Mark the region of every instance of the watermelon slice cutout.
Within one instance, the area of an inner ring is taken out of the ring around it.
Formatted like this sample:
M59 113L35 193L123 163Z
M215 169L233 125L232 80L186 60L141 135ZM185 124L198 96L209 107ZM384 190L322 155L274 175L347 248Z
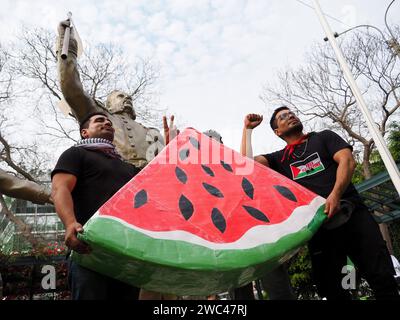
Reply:
M305 188L270 169L247 158L189 127L174 139L160 154L98 210L96 214L86 223L81 239L90 244L93 250L89 255L73 254L73 259L82 265L104 274L145 289L182 295L206 295L225 291L245 284L261 276L295 254L296 250L308 241L327 217L323 212L325 200Z

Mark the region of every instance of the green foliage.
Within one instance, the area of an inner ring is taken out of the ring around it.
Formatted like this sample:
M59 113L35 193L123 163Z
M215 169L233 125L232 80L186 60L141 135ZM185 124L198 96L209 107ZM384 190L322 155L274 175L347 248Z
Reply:
M388 148L394 159L397 164L400 162L400 123L394 121L389 127L390 132L387 138ZM400 257L400 220L396 220L388 223L391 238L393 247L393 253L396 257ZM370 157L370 169L373 176L387 170L382 160L378 151L374 150ZM358 164L354 175L353 176L352 183L357 184L365 180L362 170L362 165ZM365 299L365 297L362 297L361 300ZM368 294L363 295L368 297Z
M307 247L303 247L291 260L289 266L288 271L290 278L291 284L297 295L299 299L305 300L314 299L317 297L316 287L314 285L311 277L312 267L310 255Z
M12 257L5 252L4 251L0 246L0 273L1 275L1 271L2 267L7 265L10 261Z
M389 126L390 130L387 139L388 148L394 158L395 162L400 163L400 124L395 122ZM370 169L372 176L373 176L386 171L386 168L382 160L378 151L374 150L370 157ZM352 179L353 184L357 185L365 180L363 174L362 165L358 164ZM384 193L386 192L384 188L381 190L381 186L375 187L375 191ZM400 237L396 234L392 234L400 231L394 228L391 234L397 239ZM383 201L386 198L382 198Z
M393 248L393 252L395 257L400 258L400 219L399 219L389 223L389 229L390 231Z
M15 199L10 197L6 196L3 195L3 197L5 201L5 202L7 205L7 207L11 207Z
M360 183L365 180L364 177L363 172L362 165L358 163L356 167L355 171L352 178L352 182L355 186L356 185Z
M400 123L394 122L389 126L390 130L387 140L388 142L388 148L392 155L396 163L400 163ZM400 221L394 221L389 224L393 243L394 251L396 256L400 256ZM370 160L370 167L372 175L375 175L385 171L387 171L378 151L374 150L371 155ZM354 175L352 181L355 184L359 183L365 180L362 174L362 166L359 164L357 167Z
M394 122L388 127L390 131L387 139L388 143L388 148L394 159L396 163L400 162L400 123ZM374 150L371 154L370 159L370 166L371 174L375 175L386 170L385 166L382 160L378 151ZM365 180L363 174L362 165L358 163L352 180L353 184L357 184Z
M389 136L389 148L395 161L398 162L400 161L400 123L395 122L391 124L390 128L391 130Z

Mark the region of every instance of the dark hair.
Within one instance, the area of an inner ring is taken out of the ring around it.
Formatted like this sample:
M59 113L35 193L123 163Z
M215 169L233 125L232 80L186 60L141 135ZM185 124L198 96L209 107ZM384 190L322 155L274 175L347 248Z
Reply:
M94 112L90 113L85 117L84 117L80 123L80 124L79 128L81 137L83 138L81 132L83 129L87 129L89 127L89 123L91 118L92 117L96 115L102 115L108 118L108 115L103 112L99 111L98 112Z
M278 125L277 127L276 117L277 113L278 113L283 110L290 110L289 107L285 106L278 107L280 108L275 109L271 117L270 121L270 125L272 129L273 130L277 129Z

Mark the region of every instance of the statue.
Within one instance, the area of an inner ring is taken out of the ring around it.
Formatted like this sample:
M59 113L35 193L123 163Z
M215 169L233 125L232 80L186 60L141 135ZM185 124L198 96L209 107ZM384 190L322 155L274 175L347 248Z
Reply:
M133 105L132 97L122 91L116 90L112 91L108 96L105 105L89 96L84 90L80 78L77 67L77 56L78 48L77 41L74 36L74 32L70 32L70 19L60 23L58 28L59 36L57 55L58 57L58 67L62 94L70 107L73 115L79 123L91 113L100 111L106 113L109 118L112 122L115 129L115 134L114 143L119 154L128 162L138 167L142 168L161 151L164 146L163 138L158 130L154 128L148 128L144 126L136 121L136 114ZM64 37L67 33L66 39L70 38L67 52L68 54L62 57L60 49L63 47Z
M34 182L20 179L9 174L3 170L0 169L0 193L11 197L26 200L39 204L52 203L50 196L50 190L45 187L38 184Z

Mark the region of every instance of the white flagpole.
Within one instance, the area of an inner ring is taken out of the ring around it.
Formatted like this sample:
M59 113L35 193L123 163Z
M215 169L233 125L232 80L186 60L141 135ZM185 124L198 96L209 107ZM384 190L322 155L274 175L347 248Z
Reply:
M371 114L356 83L354 78L340 48L337 43L333 33L328 23L323 14L318 0L313 0L315 9L322 26L336 55L339 64L344 73L345 78L346 78L355 97L358 105L366 120L370 132L382 159L387 169L391 179L399 195L400 195L400 173L396 164L390 152L387 147L382 135L374 122Z

